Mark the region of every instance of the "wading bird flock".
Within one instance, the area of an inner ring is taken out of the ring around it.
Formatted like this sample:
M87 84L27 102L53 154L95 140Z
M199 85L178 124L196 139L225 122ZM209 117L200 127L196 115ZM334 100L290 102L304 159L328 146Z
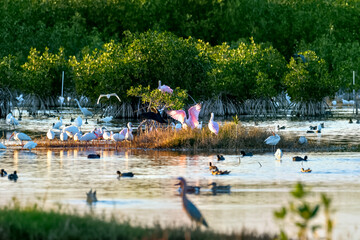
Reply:
M79 115L76 119L72 119L73 125L67 126L63 126L63 118L61 115L57 122L53 123L52 128L48 129L46 136L50 142L57 138L63 141L69 141L70 138L74 141L89 141L102 139L106 141L130 141L134 140L132 123L130 121L126 127L117 133L108 130L104 127L96 128L89 132L84 134L80 131L83 123L82 119ZM186 194L194 193L199 195L201 186L189 186L183 177L179 177L179 190L184 210L192 221L198 225L208 227L207 222L197 207L188 199ZM179 123L170 123L174 130L179 130L188 128L195 129L202 128L202 122L199 123L199 114L201 110L201 104L198 103L188 109L188 116L184 110L172 110L166 111L167 115ZM21 147L30 151L36 147L37 143L33 142L31 138L24 133L14 131L8 140L14 139L20 141ZM275 146L280 142L281 137L273 131L273 134L264 140L264 144L271 145L276 160L281 161L283 156L283 151L279 148L275 153ZM164 108L159 111L153 112L148 112L141 114L144 118L153 120L159 123L169 123L161 115ZM211 186L211 191L213 195L224 193L230 194L230 185L221 186L214 182L208 185ZM219 135L219 124L214 121L214 113L211 114L208 124L209 131L216 135ZM209 170L212 175L227 175L231 172L227 170L220 170L209 161ZM85 125L87 122L87 118L93 116L92 112L85 108L81 107L80 102L76 99L74 99L85 118ZM86 194L87 198L86 201L90 204L97 202L96 192L91 189ZM8 175L4 169L1 169L0 177L8 176L8 179L16 182L18 178L17 171ZM5 119L8 125L16 127L19 123L10 112ZM165 94L172 94L173 90L168 86L162 85L160 80L158 89ZM101 94L96 102L98 105L104 96L108 99L113 96L122 102L116 93L109 94ZM123 172L117 171L116 173L119 180L124 177L134 177L133 172ZM316 126L310 126L310 131L317 131L319 134L324 127L323 123ZM96 121L99 123L108 123L113 120L111 116ZM308 161L308 156L303 157L295 156L292 161ZM241 151L241 157L252 157L254 153ZM301 144L306 144L307 140L305 136L301 136L298 141ZM87 158L101 158L100 154L89 154ZM224 161L225 157L223 155L217 154L217 161ZM311 168L307 169L301 168L301 172L311 173ZM286 126L277 125L277 130L284 130ZM0 150L6 149L6 146L0 143ZM27 143L23 144L24 140ZM261 163L258 162L261 168ZM239 164L241 162L239 157Z

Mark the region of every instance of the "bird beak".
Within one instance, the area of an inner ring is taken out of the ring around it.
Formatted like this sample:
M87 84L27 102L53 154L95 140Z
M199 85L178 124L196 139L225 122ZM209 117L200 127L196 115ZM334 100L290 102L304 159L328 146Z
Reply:
M12 133L9 139L10 140L14 135L14 133Z
M180 181L179 183L173 185L176 186L180 185Z

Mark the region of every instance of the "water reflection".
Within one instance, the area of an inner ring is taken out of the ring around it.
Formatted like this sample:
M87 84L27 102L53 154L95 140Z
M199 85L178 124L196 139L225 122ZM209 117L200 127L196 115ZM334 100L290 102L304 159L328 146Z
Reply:
M108 151L93 149L87 151L71 149L67 150L37 150L29 155L29 151L8 149L1 155L0 166L9 172L17 170L20 176L16 184L1 178L0 192L7 192L0 200L1 205L7 204L14 195L24 202L33 202L46 197L46 206L53 206L59 203L79 211L88 211L85 193L92 189L97 191L98 202L92 207L95 212L100 214L104 211L109 214L115 211L143 223L147 223L157 220L163 224L176 221L177 224L190 224L189 220L182 210L180 199L175 185L178 181L176 177L183 176L189 184L201 187L200 194L188 196L198 207L205 216L210 226L222 231L234 230L244 226L262 231L275 232L277 228L272 217L272 212L288 200L290 187L297 181L302 181L311 186L316 195L322 192L327 192L333 197L337 215L339 232L349 229L360 220L360 211L357 207L360 197L360 169L358 153L306 153L310 157L308 162L293 162L291 157L305 153L283 153L282 162L276 161L273 154L257 154L250 158L242 158L239 165L239 155L225 155L226 161L217 162L215 155L197 155L178 152L130 150L116 151ZM213 194L209 185L213 182L222 185L232 185L230 194ZM219 168L231 171L229 176L214 176L209 172L208 161L213 161ZM134 172L135 177L117 179L116 170ZM94 152L99 153L101 159L88 159L87 155ZM313 169L313 173L305 174L300 172L301 167Z

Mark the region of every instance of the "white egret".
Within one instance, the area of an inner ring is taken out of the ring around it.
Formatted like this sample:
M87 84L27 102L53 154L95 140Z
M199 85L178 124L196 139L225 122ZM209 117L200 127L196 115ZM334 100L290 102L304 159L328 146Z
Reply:
M85 108L82 108L78 100L76 99L74 99L77 103L79 107L79 108L85 117L90 117L94 114L92 112Z
M278 149L277 150L274 155L276 159L276 160L281 161L281 159L283 155L283 153L281 149L280 148Z
M128 130L125 135L125 140L130 141L132 141L134 138L132 132L132 125L130 121L128 124Z
M82 125L82 119L79 115L74 121L74 125L80 128Z
M107 99L110 99L111 96L115 96L119 101L120 103L121 101L121 100L116 93L113 93L109 94L101 94L98 99L97 102L98 105L99 103L101 98L103 97L107 97Z

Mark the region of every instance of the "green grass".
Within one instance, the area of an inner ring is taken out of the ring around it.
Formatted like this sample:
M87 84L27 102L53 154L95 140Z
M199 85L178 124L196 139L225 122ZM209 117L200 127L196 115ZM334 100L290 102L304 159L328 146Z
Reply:
M35 240L39 239L43 240L47 239L52 240L60 240L105 239L140 239L144 240L149 239L205 239L209 240L214 239L224 239L259 240L272 239L275 237L265 234L259 234L248 232L244 230L238 234L222 234L207 230L194 229L182 227L174 228L176 227L163 228L158 225L152 227L138 226L134 226L127 221L119 222L114 219L106 220L98 218L91 214L83 216L72 214L61 213L57 211L44 211L35 206L29 207L9 206L0 208L0 239L5 240L9 240L30 239Z

